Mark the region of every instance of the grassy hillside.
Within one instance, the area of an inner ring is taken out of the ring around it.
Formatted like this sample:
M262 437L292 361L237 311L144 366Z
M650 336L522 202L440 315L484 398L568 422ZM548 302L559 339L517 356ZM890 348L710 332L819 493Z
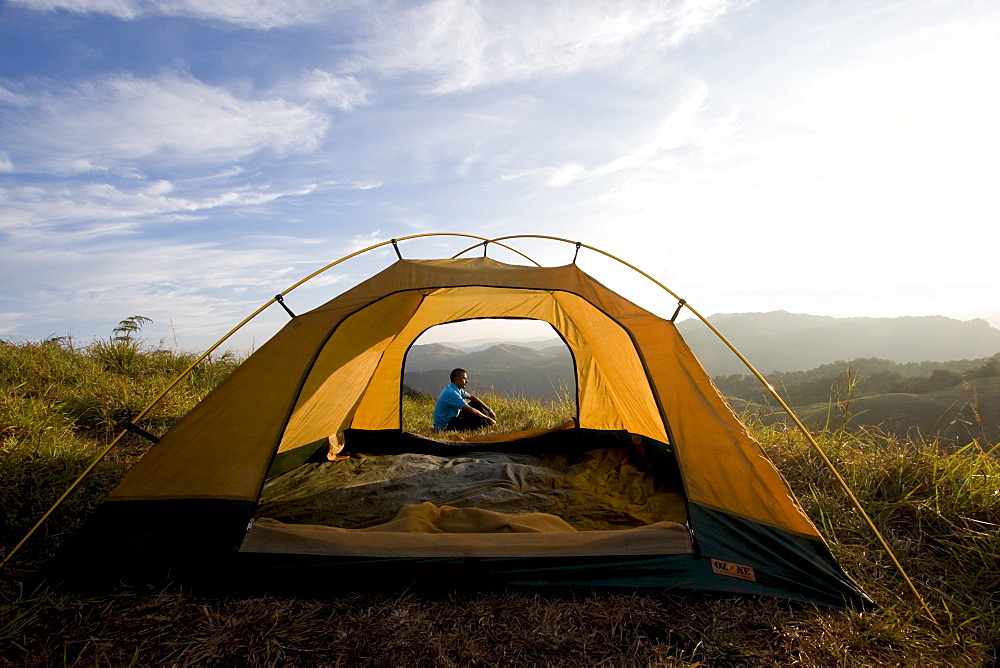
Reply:
M878 428L892 433L916 436L935 436L956 444L965 444L975 440L981 443L1000 442L1000 377L976 380L934 392L921 394L895 393L857 398L834 406L832 418L837 424L846 421L848 425ZM827 402L796 407L797 414L809 425L825 425L832 406Z
M764 376L785 400L794 406L826 401L838 388L849 382L852 395L856 397L895 393L922 394L960 385L963 381L1000 376L1000 353L985 358L901 364L878 358L862 358L826 364L807 371L769 373ZM767 394L757 378L747 372L726 376L716 376L713 380L725 396L738 398L753 402Z
M874 612L824 610L768 599L647 592L632 593L507 591L475 593L449 591L445 582L440 593L357 593L330 599L288 598L260 595L212 596L179 588L123 590L112 595L87 596L30 587L31 579L147 446L141 438L129 436L0 574L0 664L25 665L443 665L806 665L985 665L1000 644L1000 461L983 445L946 449L921 438L901 439L834 429L820 435L821 442L906 567L942 627L932 625L818 458L795 432L757 422L751 426L846 569L881 605ZM67 341L0 344L0 554L5 555L115 432L120 422L138 410L192 359L169 351L149 350L119 331L116 338L80 348ZM234 367L235 360L223 357L204 364L141 425L156 434L167 428ZM505 428L516 429L559 423L571 408L563 402L543 404L492 396ZM430 398L412 394L403 402L407 428L428 429Z
M936 438L956 444L997 442L1000 438L1000 354L981 360L945 363L956 371L947 370L930 363L920 366L930 370L928 375L902 376L899 366L884 360L859 360L820 367L809 372L767 375L767 379L807 425L820 428L832 425L863 429L875 428L890 433ZM714 379L737 411L760 415L767 421L787 421L787 416L776 410L776 404L755 377L731 376Z

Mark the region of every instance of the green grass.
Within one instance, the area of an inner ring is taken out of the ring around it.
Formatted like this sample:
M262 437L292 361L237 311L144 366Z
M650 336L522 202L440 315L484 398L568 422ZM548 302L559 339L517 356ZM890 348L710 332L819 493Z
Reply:
M929 439L903 439L871 430L855 432L834 428L819 435L820 442L900 558L941 625L940 631L930 622L826 468L802 437L781 426L751 422L767 453L790 482L805 510L817 522L843 566L881 605L871 612L821 610L777 600L651 592L629 594L505 592L483 593L366 593L323 599L252 596L211 597L176 588L159 591L132 589L97 597L30 589L31 578L148 446L144 440L129 435L0 574L0 665L399 665L537 664L584 665L984 665L1000 643L1000 461L987 443L948 449ZM0 554L5 555L60 493L115 434L120 422L149 402L193 357L137 345L133 355L65 341L0 343ZM231 370L237 361L227 357L207 361L140 425L160 434ZM568 401L544 405L492 395L484 398L497 410L502 431L554 426L572 415ZM404 423L409 431L429 434L432 397L414 395L403 398Z
M79 349L66 340L52 340L39 343L25 342L16 344L0 341L0 476L3 481L0 508L0 545L14 545L54 501L121 430L122 425L145 408L171 380L191 364L196 357L164 350L139 348L127 371L107 358L107 341L99 341ZM46 554L78 526L88 510L94 507L150 445L147 441L129 434L58 511L58 515L45 528L52 545L34 543ZM231 355L201 364L190 377L150 411L138 426L159 435L188 411L238 362Z

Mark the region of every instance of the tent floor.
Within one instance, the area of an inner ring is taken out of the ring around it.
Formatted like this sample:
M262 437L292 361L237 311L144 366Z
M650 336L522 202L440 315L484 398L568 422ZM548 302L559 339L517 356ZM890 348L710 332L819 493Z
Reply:
M691 552L684 493L665 484L672 476L652 476L648 462L634 449L627 435L613 434L598 448L592 432L569 430L556 437L487 444L450 444L404 436L401 442L423 452L401 452L398 442L390 455L355 448L350 457L334 461L308 462L266 482L256 514L257 521L244 542L242 551L357 556L571 556L603 554L674 554ZM507 449L500 452L478 448Z

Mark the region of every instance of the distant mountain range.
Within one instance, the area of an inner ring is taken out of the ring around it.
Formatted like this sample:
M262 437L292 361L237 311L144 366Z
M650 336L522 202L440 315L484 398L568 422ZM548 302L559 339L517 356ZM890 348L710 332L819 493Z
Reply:
M936 369L960 373L978 366L987 358L1000 353L1000 332L983 320L962 321L938 316L893 318L835 318L774 311L770 313L719 314L708 319L763 373L814 372L796 380L804 387L808 380L818 385L819 404L802 405L794 400L809 394L797 389L788 396L802 417L811 424L824 422L829 406L826 395L839 372L836 363L855 361L854 370L862 375L895 372L902 378L928 375ZM457 366L469 370L469 388L473 393L491 390L504 394L544 400L576 395L572 359L563 341L556 338L513 343L490 339L452 344L414 345L407 356L404 383L422 392L436 396L448 382L448 373ZM896 430L919 429L924 433L934 431L958 440L980 437L984 430L989 439L1000 438L1000 378L989 378L928 393L896 392L855 398L852 423L880 426ZM687 320L677 326L712 377L749 374L748 370L702 322ZM736 410L757 410L756 404L735 397L741 381L721 378L717 381ZM883 369L877 360L888 360L904 366ZM937 364L956 360L979 360L967 363ZM794 379L782 379L783 386Z
M559 339L552 339L546 346L537 348L509 343L494 344L484 349L465 350L439 343L413 346L407 356L404 377L405 384L419 391L435 395L449 382L449 373L454 368L466 368L470 375L469 389L473 394L491 389L504 395L550 400L561 396L566 386L571 397L575 397L575 379L571 356L566 346Z
M1000 352L1000 332L983 320L961 321L940 316L888 318L840 318L776 312L765 313L721 314L708 318L762 373L807 371L828 363L866 358L878 358L900 363L960 360L984 358ZM570 354L559 338L512 342L486 339L455 344L414 345L407 357L404 382L414 389L435 395L448 383L448 372L457 366L468 369L472 392L490 389L507 394L544 399L557 398L565 385L573 395L575 385ZM701 321L690 320L679 323L679 330L711 376L750 373Z
M734 344L761 373L776 371L805 371L827 363L863 358L879 358L901 363L928 361L945 361L988 357L1000 351L1000 332L983 319L962 321L940 316L885 318L841 318L798 314L776 311L765 313L720 314L709 317L709 321ZM678 329L711 376L749 373L744 365L702 322L693 319L678 323Z
M462 351L467 353L485 350L499 344L508 343L537 350L549 347L560 345L560 339L550 336L528 339L519 339L515 341L510 341L505 339L489 338L484 338L459 342L454 342L444 343L445 346Z

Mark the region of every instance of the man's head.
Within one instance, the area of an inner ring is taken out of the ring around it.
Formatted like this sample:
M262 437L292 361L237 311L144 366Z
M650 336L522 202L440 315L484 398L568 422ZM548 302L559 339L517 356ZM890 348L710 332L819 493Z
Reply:
M460 368L456 368L451 373L450 379L458 388L462 389L467 385L468 377L466 370Z

